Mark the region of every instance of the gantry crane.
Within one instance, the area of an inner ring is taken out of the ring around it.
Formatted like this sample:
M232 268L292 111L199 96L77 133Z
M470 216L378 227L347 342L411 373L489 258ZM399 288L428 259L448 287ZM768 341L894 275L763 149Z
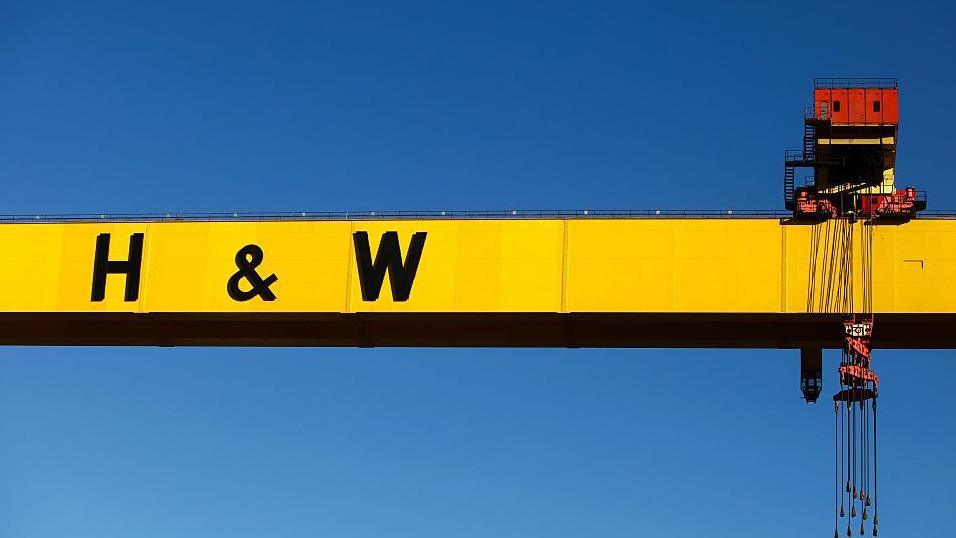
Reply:
M896 189L895 172L899 125L899 89L892 79L817 79L812 104L803 115L803 148L786 152L784 177L785 211L622 210L354 213L197 214L0 216L0 242L4 246L0 280L9 283L0 297L0 345L91 345L653 347L796 348L801 350L801 388L806 401L816 401L822 390L822 348L843 348L835 402L835 518L849 517L846 533L862 532L854 518L876 524L876 407L879 379L871 368L871 347L956 348L956 289L951 285L956 268L956 213L921 214L926 198L912 187ZM876 244L894 246L876 252Z

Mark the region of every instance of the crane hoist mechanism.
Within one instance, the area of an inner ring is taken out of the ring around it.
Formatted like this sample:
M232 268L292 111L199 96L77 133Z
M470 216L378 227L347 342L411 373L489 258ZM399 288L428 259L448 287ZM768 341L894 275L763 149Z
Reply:
M785 151L784 193L786 208L792 210L795 221L830 222L845 230L840 241L832 241L839 251L830 256L844 261L836 280L842 300L838 301L837 312L844 315L843 327L844 341L839 369L839 390L833 397L835 417L835 538L840 536L842 519L846 519L845 536L864 535L869 521L873 537L878 535L876 440L876 418L879 378L871 367L872 338L874 329L873 300L873 226L883 222L900 223L909 220L926 207L926 195L912 187L896 188L894 175L899 123L897 79L867 78L844 79L826 78L814 80L813 104L804 111L803 148ZM801 357L801 388L806 402L815 402L822 390L821 350L803 350ZM854 222L862 221L860 231L861 275L856 283L853 275ZM855 286L862 291L862 300L854 303L853 292ZM809 172L797 185L797 169L804 169Z

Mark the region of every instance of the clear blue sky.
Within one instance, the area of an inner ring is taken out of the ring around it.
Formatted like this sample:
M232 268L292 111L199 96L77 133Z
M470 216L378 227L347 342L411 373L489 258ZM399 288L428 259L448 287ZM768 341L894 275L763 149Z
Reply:
M902 84L902 138L897 178L930 191L930 208L956 209L950 160L956 137L954 6L949 2L773 3L436 2L268 3L0 1L0 177L5 187L0 213L188 211L618 208L780 208L782 151L799 144L802 112L813 75L897 76ZM346 537L832 536L832 407L805 405L799 398L797 352L765 350L514 350L1 348L0 353L0 537ZM953 536L956 406L947 386L956 369L952 351L881 351L881 536ZM834 356L827 357L825 381L832 390Z

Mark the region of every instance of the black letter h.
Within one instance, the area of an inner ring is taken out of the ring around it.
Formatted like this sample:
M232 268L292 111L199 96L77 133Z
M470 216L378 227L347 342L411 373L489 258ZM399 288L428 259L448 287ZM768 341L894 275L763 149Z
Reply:
M131 234L129 246L129 259L125 261L109 261L109 254L110 234L102 233L97 236L93 274L91 301L95 302L104 301L107 274L126 274L125 302L136 301L138 297L144 234L140 233Z

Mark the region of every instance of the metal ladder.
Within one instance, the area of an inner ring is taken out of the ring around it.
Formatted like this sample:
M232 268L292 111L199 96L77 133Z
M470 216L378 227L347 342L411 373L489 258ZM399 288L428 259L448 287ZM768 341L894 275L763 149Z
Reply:
M795 167L785 163L784 184L784 196L785 208L789 209L793 209L794 205L794 202Z
M804 128L803 148L804 160L807 161L815 161L816 131L816 127L814 123L810 121L805 121Z

